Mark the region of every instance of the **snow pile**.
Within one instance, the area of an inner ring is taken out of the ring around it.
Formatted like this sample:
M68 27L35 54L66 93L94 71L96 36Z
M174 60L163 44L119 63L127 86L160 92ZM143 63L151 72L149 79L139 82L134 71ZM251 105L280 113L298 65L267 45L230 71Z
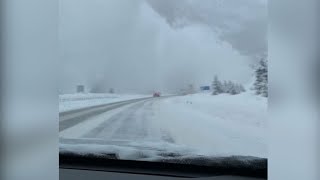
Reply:
M90 154L98 156L102 156L108 154L116 154L118 159L131 160L153 160L167 158L180 157L191 157L189 156L197 154L195 150L189 147L163 142L155 142L145 141L141 142L123 141L106 141L99 139L65 139L61 138L60 141L60 153L70 153L82 155L86 155Z
M151 95L147 95L129 94L112 94L104 93L106 94L92 93L79 93L77 94L67 94L59 95L59 112L63 112L71 110L83 108L88 107L105 104L123 101L142 98L151 97Z

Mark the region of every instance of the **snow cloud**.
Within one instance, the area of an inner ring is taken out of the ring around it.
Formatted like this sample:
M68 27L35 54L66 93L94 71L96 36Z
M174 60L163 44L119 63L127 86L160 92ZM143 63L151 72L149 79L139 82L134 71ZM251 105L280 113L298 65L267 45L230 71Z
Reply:
M74 92L76 84L84 84L89 89L98 86L105 89L112 88L119 92L126 92L149 93L155 90L172 92L188 86L190 84L197 86L210 83L216 73L222 78L245 83L251 79L250 59L255 55L265 51L265 45L260 40L264 42L264 21L259 18L264 15L256 13L265 7L262 3L253 5L249 7L238 2L224 5L229 8L219 8L219 6L208 6L209 1L205 0L201 1L183 0L173 1L159 0L60 0L60 62L61 66L60 73L60 92L65 93ZM176 10L181 4L184 8ZM237 9L239 3L243 6ZM237 12L243 16L237 16ZM250 0L240 0L248 2Z

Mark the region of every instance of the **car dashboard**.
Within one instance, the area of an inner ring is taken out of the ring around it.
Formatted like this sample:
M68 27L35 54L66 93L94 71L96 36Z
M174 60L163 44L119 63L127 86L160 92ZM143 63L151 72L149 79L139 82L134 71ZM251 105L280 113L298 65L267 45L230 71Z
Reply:
M109 172L103 171L82 170L78 169L70 169L60 168L59 174L60 178L60 180L86 180L90 179L95 180L123 180L127 179L134 180L185 180L189 179L202 180L262 180L265 178L256 178L240 176L221 176L201 177L197 178L183 177L167 176L153 175L126 173Z

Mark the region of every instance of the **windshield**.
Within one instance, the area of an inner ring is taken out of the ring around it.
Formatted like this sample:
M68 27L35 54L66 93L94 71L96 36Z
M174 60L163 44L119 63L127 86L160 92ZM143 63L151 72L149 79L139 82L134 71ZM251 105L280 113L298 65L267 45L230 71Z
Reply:
M59 121L60 153L88 154L123 160L153 161L191 163L207 165L206 161L178 161L182 159L206 158L216 161L221 157L241 157L245 160L252 158L267 158L267 143L266 139L268 86L267 45L267 1L234 0L60 0L59 33L60 42L59 99Z

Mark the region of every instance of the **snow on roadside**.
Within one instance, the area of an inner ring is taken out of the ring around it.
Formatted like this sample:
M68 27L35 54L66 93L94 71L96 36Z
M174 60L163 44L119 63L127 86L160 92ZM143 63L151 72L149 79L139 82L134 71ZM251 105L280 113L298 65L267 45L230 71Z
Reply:
M205 155L215 156L234 155L238 155L263 157L267 157L267 144L266 140L267 116L267 99L253 95L249 92L236 95L223 94L215 96L208 94L198 94L169 98L157 103L155 109L157 109L153 121L154 126L164 129L169 132L176 143L192 147L197 148Z
M90 93L80 93L76 94L67 94L59 95L59 112L63 112L72 110L77 109L88 107L105 104L129 100L142 98L151 97L150 95L127 94L112 94L104 93L106 94Z

